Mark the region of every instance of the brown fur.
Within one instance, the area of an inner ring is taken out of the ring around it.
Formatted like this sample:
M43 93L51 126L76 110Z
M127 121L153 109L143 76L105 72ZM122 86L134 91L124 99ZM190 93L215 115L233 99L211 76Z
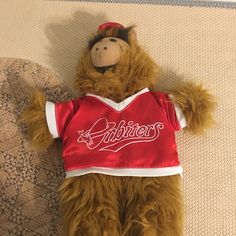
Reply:
M53 138L48 129L48 128L45 115L45 104L46 100L44 94L41 92L36 90L31 97L29 106L24 111L21 116L21 121L25 123L27 127L27 134L32 143L32 145L36 150L41 151L42 151L48 148L53 142Z
M122 236L134 236L138 235L153 236L173 236L182 235L183 221L183 206L182 197L180 189L180 178L179 174L174 176L162 177L147 177L143 178L133 177L124 177L125 185L125 190L123 194L125 202L124 207L124 213L125 219Z
M184 113L187 123L187 128L185 128L195 134L199 134L203 133L205 129L210 127L214 124L214 120L212 115L215 108L216 104L215 98L205 89L203 89L202 85L197 85L196 83L188 81L184 81L175 87L174 89L170 90L170 93L174 95L174 103L178 105Z
M179 175L164 177L118 177L99 174L89 174L87 175L65 179L59 191L61 208L63 215L66 234L70 236L162 236L181 236L183 233L183 205ZM130 49L124 53L118 65L111 71L107 71L103 74L96 71L92 65L90 53L88 48L81 57L77 71L78 76L75 82L75 86L82 94L91 93L106 97L118 102L144 88L147 87L151 89L155 86L157 78L161 70L148 55L137 43L134 32L131 27L129 31L129 39ZM190 82L183 84L170 91L174 96L174 100L180 107L186 116L189 130L195 133L199 133L211 124L213 120L211 114L215 104L213 97L205 90L200 86ZM46 124L44 107L45 103L45 98L41 93L37 92L31 101L31 104L24 113L22 117L28 128L28 134L33 141L33 145L38 148L47 148L53 141ZM99 33L108 36L114 36L118 33L113 29Z
M147 177L143 178L135 177L117 177L98 174L90 174L83 176L66 179L63 183L59 191L62 211L64 219L66 234L72 236L78 235L81 236L87 235L94 236L110 235L109 236L165 236L178 236L182 235L183 223L183 204L180 183L180 175L156 178L154 177Z
M121 196L121 179L118 177L110 176L99 174L90 174L84 176L68 178L63 183L60 189L59 188L61 207L65 225L66 234L70 236L102 236L108 235L117 236L121 235L121 228L119 212L119 203Z

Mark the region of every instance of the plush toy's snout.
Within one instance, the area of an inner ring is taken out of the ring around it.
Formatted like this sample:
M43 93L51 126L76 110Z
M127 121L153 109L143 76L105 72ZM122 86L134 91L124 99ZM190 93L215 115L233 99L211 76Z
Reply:
M95 44L94 45L91 50L91 56L94 67L99 68L109 68L112 66L116 65L119 61L121 57L121 54L130 46L124 40L114 37L105 37Z

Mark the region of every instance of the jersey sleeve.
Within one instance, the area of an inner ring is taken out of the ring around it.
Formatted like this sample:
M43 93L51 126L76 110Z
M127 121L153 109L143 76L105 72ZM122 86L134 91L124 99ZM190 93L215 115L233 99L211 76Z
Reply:
M170 95L163 93L159 93L159 96L161 104L164 110L164 112L169 123L175 130L175 131L179 131L181 129L185 128L187 124L186 121L185 117L180 107L172 102L173 98L173 95L169 94Z
M80 102L79 98L78 100L72 100L67 102L61 103L57 103L55 104L49 101L46 102L46 105L45 110L47 123L49 130L53 137L54 138L63 137L64 132L69 123L71 119L79 108Z

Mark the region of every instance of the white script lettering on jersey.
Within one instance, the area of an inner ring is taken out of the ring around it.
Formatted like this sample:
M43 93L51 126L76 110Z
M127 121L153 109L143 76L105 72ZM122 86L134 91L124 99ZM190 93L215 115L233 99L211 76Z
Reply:
M164 128L163 123L157 122L153 124L141 125L132 121L128 121L122 120L118 123L114 122L110 122L105 118L101 118L93 124L91 128L85 131L84 130L78 131L79 137L77 140L80 143L86 143L87 147L91 150L96 149L94 148L99 148L99 151L108 151L117 152L122 148L126 146L134 143L145 142L149 142L153 141L158 138L160 134L160 130Z

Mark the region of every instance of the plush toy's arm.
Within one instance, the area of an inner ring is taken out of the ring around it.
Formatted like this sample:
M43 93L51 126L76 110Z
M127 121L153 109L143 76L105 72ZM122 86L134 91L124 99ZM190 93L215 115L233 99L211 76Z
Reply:
M211 127L215 123L212 114L215 108L216 104L215 99L207 90L202 88L202 85L198 85L193 82L188 82L186 81L181 83L174 88L169 91L172 96L172 101L181 108L186 120L187 124L186 129L195 134L199 134L203 133L205 128Z
M53 142L53 137L50 133L47 124L45 112L45 108L46 100L44 94L39 91L35 91L32 96L30 100L30 104L28 106L24 111L21 116L21 121L25 123L27 127L27 133L32 142L33 147L37 150L44 150L48 148Z

